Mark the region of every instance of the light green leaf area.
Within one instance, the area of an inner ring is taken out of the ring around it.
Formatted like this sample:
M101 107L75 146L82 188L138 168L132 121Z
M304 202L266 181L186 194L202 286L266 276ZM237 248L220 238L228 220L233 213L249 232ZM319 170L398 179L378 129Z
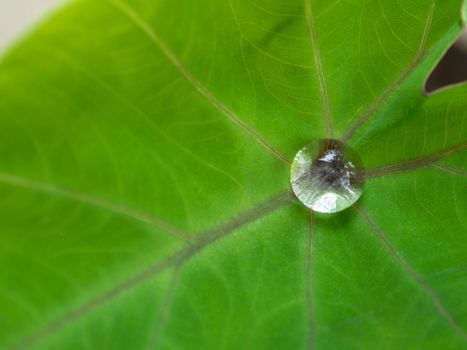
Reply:
M66 6L8 53L0 62L0 349L466 349L467 340L467 85L452 87L428 96L422 91L427 76L462 29L462 0L389 0L287 0L155 0L75 0ZM290 195L289 164L298 150L310 141L329 136L346 141L364 158L366 182L364 194L355 207L331 216L314 215Z

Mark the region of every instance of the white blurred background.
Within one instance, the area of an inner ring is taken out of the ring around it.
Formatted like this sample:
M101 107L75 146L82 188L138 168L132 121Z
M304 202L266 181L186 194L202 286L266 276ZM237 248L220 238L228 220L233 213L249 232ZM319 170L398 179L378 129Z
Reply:
M64 0L0 0L0 54L4 52L10 44L24 33L36 23L48 12L53 8L59 5Z

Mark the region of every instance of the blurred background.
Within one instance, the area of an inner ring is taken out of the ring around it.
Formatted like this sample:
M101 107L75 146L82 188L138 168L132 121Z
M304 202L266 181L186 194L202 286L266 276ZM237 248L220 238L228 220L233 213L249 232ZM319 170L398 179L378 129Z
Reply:
M0 0L0 56L4 53L12 43L30 30L32 30L35 25L55 8L58 7L67 0ZM428 81L426 87L427 91L433 91L443 86L461 82L467 80L467 28L461 37L457 42L448 52L440 64L435 70Z

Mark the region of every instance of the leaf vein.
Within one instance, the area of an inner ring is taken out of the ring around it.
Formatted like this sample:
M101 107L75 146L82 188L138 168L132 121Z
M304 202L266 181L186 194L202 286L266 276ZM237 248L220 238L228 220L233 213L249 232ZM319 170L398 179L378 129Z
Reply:
M312 244L313 240L314 220L313 212L309 211L308 214L308 237L307 241L306 262L306 296L307 304L308 326L308 349L312 350L316 347L314 345L315 325L313 315L312 287L312 257L313 249Z
M118 0L108 0L112 5L147 35L150 40L157 46L166 57L175 67L198 92L220 112L232 122L256 141L261 146L276 158L285 164L290 165L290 160L278 150L266 141L257 131L253 129L238 117L239 116L220 101L198 80L194 77L169 48L167 45L145 21L131 8L125 2Z
M17 350L29 348L55 332L92 311L99 306L132 289L140 285L153 277L166 270L174 267L179 268L188 260L219 240L233 233L240 228L256 221L268 215L292 202L293 196L289 190L276 196L243 213L224 224L212 229L199 234L199 238L194 242L163 260L152 265L143 271L130 277L114 287L100 294L78 306L62 316L48 323L31 335L26 337L16 345L10 348L12 350Z
M444 158L467 148L467 142L466 142L435 153L418 158L398 163L375 168L362 170L362 175L367 179L375 178L408 171L413 171L418 169L432 166L446 171L450 170L456 172L457 169L450 169L450 168L436 163Z
M322 62L316 30L315 22L311 4L311 0L305 0L305 10L311 44L320 87L321 97L323 109L323 114L327 132L328 139L333 137L333 127L328 95L327 86L324 74L324 70L322 66Z
M0 182L13 186L47 194L67 199L76 202L98 208L133 219L140 222L150 224L182 240L186 241L190 239L186 233L174 227L170 224L161 219L150 214L136 209L126 207L119 204L96 197L89 194L70 190L54 185L47 183L35 181L26 178L0 171Z
M397 251L393 245L390 242L386 234L369 216L362 208L355 204L354 207L357 212L367 223L382 243L385 249L398 264L418 286L425 294L429 299L439 314L462 339L467 343L467 335L455 320L443 304L439 297L436 293L428 284L413 268Z
M372 105L359 117L357 119L344 134L341 139L344 143L351 139L362 126L378 111L382 108L389 99L404 82L415 70L427 55L425 48L428 35L431 28L434 12L435 4L433 3L430 7L425 26L422 36L417 54L407 67L402 73Z

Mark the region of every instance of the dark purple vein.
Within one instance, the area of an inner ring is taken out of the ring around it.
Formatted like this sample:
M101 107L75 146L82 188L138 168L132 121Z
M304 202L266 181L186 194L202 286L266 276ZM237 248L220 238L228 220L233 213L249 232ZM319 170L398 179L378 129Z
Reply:
M310 210L308 213L308 236L307 243L306 266L306 296L307 304L308 326L308 350L314 350L314 341L315 327L313 315L312 290L312 251L314 223L314 218L313 214Z
M422 157L395 164L385 166L371 169L366 169L362 171L362 174L365 179L375 178L392 174L416 170L422 168L433 166L439 161L445 157L453 154L462 150L467 149L467 143L463 143L435 153Z
M453 318L449 312L445 307L436 293L427 283L409 264L397 251L392 245L384 232L369 216L362 208L355 204L354 207L358 214L367 222L368 226L372 229L383 245L385 249L394 259L398 264L420 288L430 300L433 305L442 318L444 318L454 331L467 342L467 335L464 331Z
M432 23L434 11L434 2L430 8L424 30L420 43L418 51L416 56L402 73L374 103L366 110L344 134L341 138L341 141L345 143L353 137L356 133L376 112L380 110L383 106L402 84L415 70L418 66L426 57L428 53L424 53L425 48L428 36Z
M225 237L242 227L256 221L293 201L293 195L288 191L272 198L252 209L243 213L224 224L200 234L198 239L189 245L162 261L150 266L145 270L129 278L112 288L102 293L73 309L61 317L54 320L45 325L34 333L26 337L16 345L10 348L12 350L26 349L36 344L44 338L58 331L75 320L80 318L87 314L96 308L125 292L134 288L167 269L181 266L189 259L220 239Z

